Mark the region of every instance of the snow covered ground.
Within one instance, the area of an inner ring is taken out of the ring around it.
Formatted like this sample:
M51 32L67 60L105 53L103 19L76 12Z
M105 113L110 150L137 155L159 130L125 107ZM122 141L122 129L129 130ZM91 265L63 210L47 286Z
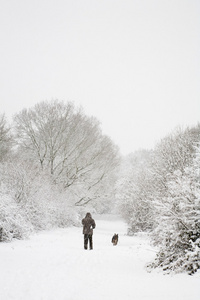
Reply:
M0 243L0 299L5 300L9 299L22 300L133 300L140 300L144 299L153 300L200 300L200 274L189 276L185 274L167 276L157 271L148 274L145 269L145 264L152 260L155 255L155 250L149 245L148 241L144 236L136 237L132 237L126 236L126 224L120 219L116 217L106 216L100 217L96 216L95 220L97 226L94 232L94 250L83 250L83 241L82 228L71 227L66 229L60 229L47 232L43 232L33 236L29 240L23 241L17 241L8 244ZM119 233L119 243L115 248L111 243L111 238L114 233Z

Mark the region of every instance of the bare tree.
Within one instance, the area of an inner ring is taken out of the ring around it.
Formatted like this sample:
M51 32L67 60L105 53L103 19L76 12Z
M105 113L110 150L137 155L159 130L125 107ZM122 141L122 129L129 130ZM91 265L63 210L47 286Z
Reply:
M106 176L116 165L118 161L118 150L111 140L102 134L99 123L95 118L85 116L81 109L75 109L74 105L70 102L66 104L56 101L50 102L41 102L29 110L25 109L18 114L14 118L16 129L16 138L19 145L19 149L22 149L34 162L38 162L42 170L48 171L54 177L54 183L62 185L63 188L68 188L75 185L80 187L82 184L82 191L86 189L88 193L86 198L82 196L75 200L77 204L84 204L94 198L94 196L88 197L89 191L95 189Z
M6 157L7 157L10 152L12 143L10 128L10 126L8 125L4 114L0 115L0 161L1 161Z

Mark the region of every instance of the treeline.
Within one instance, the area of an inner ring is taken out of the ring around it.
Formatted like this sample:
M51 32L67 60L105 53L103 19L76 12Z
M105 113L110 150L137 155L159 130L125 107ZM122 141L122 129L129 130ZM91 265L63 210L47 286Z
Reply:
M116 196L118 199L118 206L129 225L129 235L141 231L149 232L153 242L159 249L156 259L153 263L149 264L148 268L161 267L165 272L174 271L178 272L187 271L190 275L200 269L200 124L195 127L182 130L179 129L162 139L155 148L151 151L140 150L128 156L124 161L121 167L120 177L117 183Z
M112 189L115 179L115 169L119 163L119 156L118 149L108 137L102 134L99 122L95 118L86 116L81 108L76 108L73 103L67 103L56 101L42 102L29 109L24 109L14 116L12 124L8 124L4 115L0 115L0 229L0 237L3 242L17 238L23 238L34 231L77 223L79 215L86 205L92 209L101 212L108 210L112 196Z

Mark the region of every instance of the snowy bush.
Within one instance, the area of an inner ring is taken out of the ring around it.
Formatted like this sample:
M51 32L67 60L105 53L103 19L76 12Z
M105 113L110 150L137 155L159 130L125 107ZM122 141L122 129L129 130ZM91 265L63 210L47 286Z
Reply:
M167 182L168 196L163 198L162 201L155 202L155 207L159 213L157 214L158 218L158 225L154 232L154 241L157 245L161 243L161 248L154 263L150 266L155 267L159 266L165 271L171 270L176 272L187 271L190 275L200 269L200 194L199 171L200 161L199 150L198 148L196 155L190 168L186 167L183 173L179 170L175 171L173 175L170 176L170 180Z
M2 164L0 173L1 185L0 189L1 193L2 210L1 213L1 227L4 228L2 239L5 240L10 240L14 237L20 239L26 237L33 230L38 231L52 228L70 226L68 225L77 223L77 213L75 209L73 210L70 200L64 191L60 191L57 185L53 184L52 177L43 172L38 173L38 169L28 162L26 163L19 159L16 163L10 163Z
M191 275L197 271L200 267L200 238L196 239L194 243L188 234L182 233L180 235L169 233L168 238L165 237L165 242L164 246L160 249L154 262L148 265L148 267L153 268L158 267L162 268L165 272L169 273L169 272L173 271L177 273L185 271Z
M10 241L13 239L20 239L28 237L28 236L33 230L33 228L30 222L28 221L24 212L20 207L12 198L7 195L1 193L0 194L0 219L1 237L1 241Z
M59 191L58 186L54 185L48 177L39 177L38 180L41 181L42 179L42 185L37 185L38 188L33 195L29 198L28 202L23 206L29 219L33 226L36 231L42 230L59 227L65 227L76 223L77 213L73 206L69 196L65 191Z

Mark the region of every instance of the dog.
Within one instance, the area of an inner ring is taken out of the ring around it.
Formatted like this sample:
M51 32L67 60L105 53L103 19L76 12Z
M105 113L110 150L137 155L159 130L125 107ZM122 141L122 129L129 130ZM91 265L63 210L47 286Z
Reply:
M118 242L118 234L114 234L111 241L113 244L113 246L116 246Z

